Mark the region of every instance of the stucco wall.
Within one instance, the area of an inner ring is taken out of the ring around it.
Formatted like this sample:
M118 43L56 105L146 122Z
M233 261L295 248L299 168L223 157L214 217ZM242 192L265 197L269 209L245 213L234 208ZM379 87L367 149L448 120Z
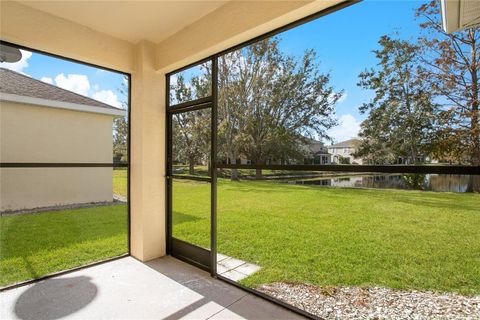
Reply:
M38 208L60 205L95 202L112 201L112 168L0 168L0 193L1 211Z
M63 163L110 163L112 159L112 116L29 105L2 101L0 105L0 162ZM66 204L108 201L112 201L112 168L1 168L0 173L0 210L14 210Z

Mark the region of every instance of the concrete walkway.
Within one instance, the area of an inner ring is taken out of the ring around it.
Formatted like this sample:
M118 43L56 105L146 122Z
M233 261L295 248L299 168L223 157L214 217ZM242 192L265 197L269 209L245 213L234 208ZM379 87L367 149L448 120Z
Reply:
M304 319L287 310L216 279L211 278L207 273L171 257L166 257L146 263L128 257L81 270L33 284L0 293L0 319L33 319L37 320L48 319L164 319L170 320L183 319Z
M217 254L217 274L221 275L229 279L237 282L250 276L259 271L261 268L260 266L250 263L231 257L221 254Z

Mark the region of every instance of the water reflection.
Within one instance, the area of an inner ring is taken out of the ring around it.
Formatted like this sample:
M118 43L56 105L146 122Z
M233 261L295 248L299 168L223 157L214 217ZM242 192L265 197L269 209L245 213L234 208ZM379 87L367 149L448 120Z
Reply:
M365 188L383 188L394 189L421 190L441 192L480 192L480 176L472 175L460 175L430 174L426 175L414 174L359 174L350 176L344 175L340 176L324 177L312 179L294 180L285 181L288 183L319 186L342 187Z

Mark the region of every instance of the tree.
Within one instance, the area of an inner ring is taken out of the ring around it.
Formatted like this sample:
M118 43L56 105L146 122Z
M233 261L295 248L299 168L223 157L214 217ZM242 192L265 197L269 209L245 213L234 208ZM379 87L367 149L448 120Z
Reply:
M369 112L367 120L362 123L360 135L363 139L357 154L369 158L373 163L382 162L392 163L400 157L410 159L411 163L416 163L430 151L430 140L432 136L434 117L436 109L431 92L428 86L419 75L418 60L418 47L404 40L393 39L388 36L382 36L379 41L381 49L373 51L378 61L378 67L362 72L359 76L359 81L358 85L365 89L373 90L375 94L374 98L368 103L363 104L360 108L361 113Z
M340 164L351 164L350 158L348 157L344 157L340 155L339 154L338 160Z
M195 175L195 165L201 162L209 162L211 121L210 114L210 110L207 109L174 114L172 124L173 160L180 162L187 162L189 167L189 175ZM171 86L174 93L175 101L182 102L191 101L197 98L210 95L204 91L211 87L211 82L204 80L211 77L202 77L196 76L191 78L191 82L188 86L183 76L179 75L176 82Z
M126 115L119 118L114 119L113 126L113 158L114 162L128 162L128 122L127 113ZM127 111L128 105L126 98L128 95L128 78L125 76L123 81L118 91L122 97L121 102L122 108Z
M244 87L245 78L240 77L239 69L236 68L243 62L241 51L239 50L219 57L218 87L219 85L218 96L218 157L231 164L236 164L237 160L240 155L240 143L237 138L239 134L245 127L244 106L242 98L245 92ZM238 181L238 174L237 169L232 169L230 175L232 181Z
M113 156L114 162L126 162L128 155L127 149L128 141L128 123L126 117L122 117L114 119L114 125L113 148Z
M480 28L476 27L450 34L445 33L442 28L440 16L440 4L438 0L433 0L419 7L416 14L421 21L420 25L423 30L423 34L418 40L423 49L421 58L423 63L422 72L423 80L428 83L430 87L443 101L443 108L438 119L438 132L434 151L437 157L442 157L462 162L466 155L470 164L480 165L480 128L479 117L480 63Z
M219 150L222 157L233 163L241 154L256 164L263 164L272 159L278 159L283 162L303 156L302 144L315 134L317 138L328 138L327 130L335 125L334 106L343 93L334 91L330 84L330 75L319 73L319 65L313 50L307 51L301 60L285 55L279 50L277 37L261 41L237 51L228 54L220 58L219 91L219 141L223 141ZM257 170L256 177L261 178L261 170ZM232 180L237 177L232 173Z
M307 51L301 61L280 52L276 38L261 41L252 45L219 57L218 94L218 158L231 163L236 163L238 158L242 156L257 164L261 164L273 159L281 159L282 163L294 159L303 159L302 143L306 143L308 137L315 135L319 138L328 138L327 130L335 124L334 105L343 93L334 91L329 84L330 78L329 74L320 74L314 51ZM174 150L175 160L186 159L189 164L189 172L193 174L194 164L203 159L210 149L209 128L210 121L209 114L198 112L174 114L173 128ZM192 76L188 85L180 74L172 88L174 102L183 102L210 95L207 91L211 86L211 66L207 64L203 66L205 76ZM236 170L232 170L231 177L233 181L238 179ZM257 169L257 177L261 177L261 171Z

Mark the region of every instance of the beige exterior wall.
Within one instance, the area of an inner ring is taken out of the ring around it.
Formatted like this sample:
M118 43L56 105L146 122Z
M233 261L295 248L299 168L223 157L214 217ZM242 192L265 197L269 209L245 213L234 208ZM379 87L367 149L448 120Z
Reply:
M113 116L91 113L73 111L11 102L0 101L0 162L61 163L112 163L112 126ZM10 210L27 209L66 204L108 201L112 201L112 168L38 168L24 169L2 168L0 172L1 187L0 192L0 211Z
M361 165L363 164L363 160L361 158L357 158L352 155L356 152L356 148L352 147L330 147L329 146L328 151L332 156L332 163L337 164L339 164L339 157L349 158L351 164L357 164Z
M28 209L81 203L111 201L113 200L112 187L112 168L0 168L0 195L1 211Z
M113 145L112 136L113 116L32 105L0 101L0 139L1 145L0 162L95 162L112 163L112 149Z

